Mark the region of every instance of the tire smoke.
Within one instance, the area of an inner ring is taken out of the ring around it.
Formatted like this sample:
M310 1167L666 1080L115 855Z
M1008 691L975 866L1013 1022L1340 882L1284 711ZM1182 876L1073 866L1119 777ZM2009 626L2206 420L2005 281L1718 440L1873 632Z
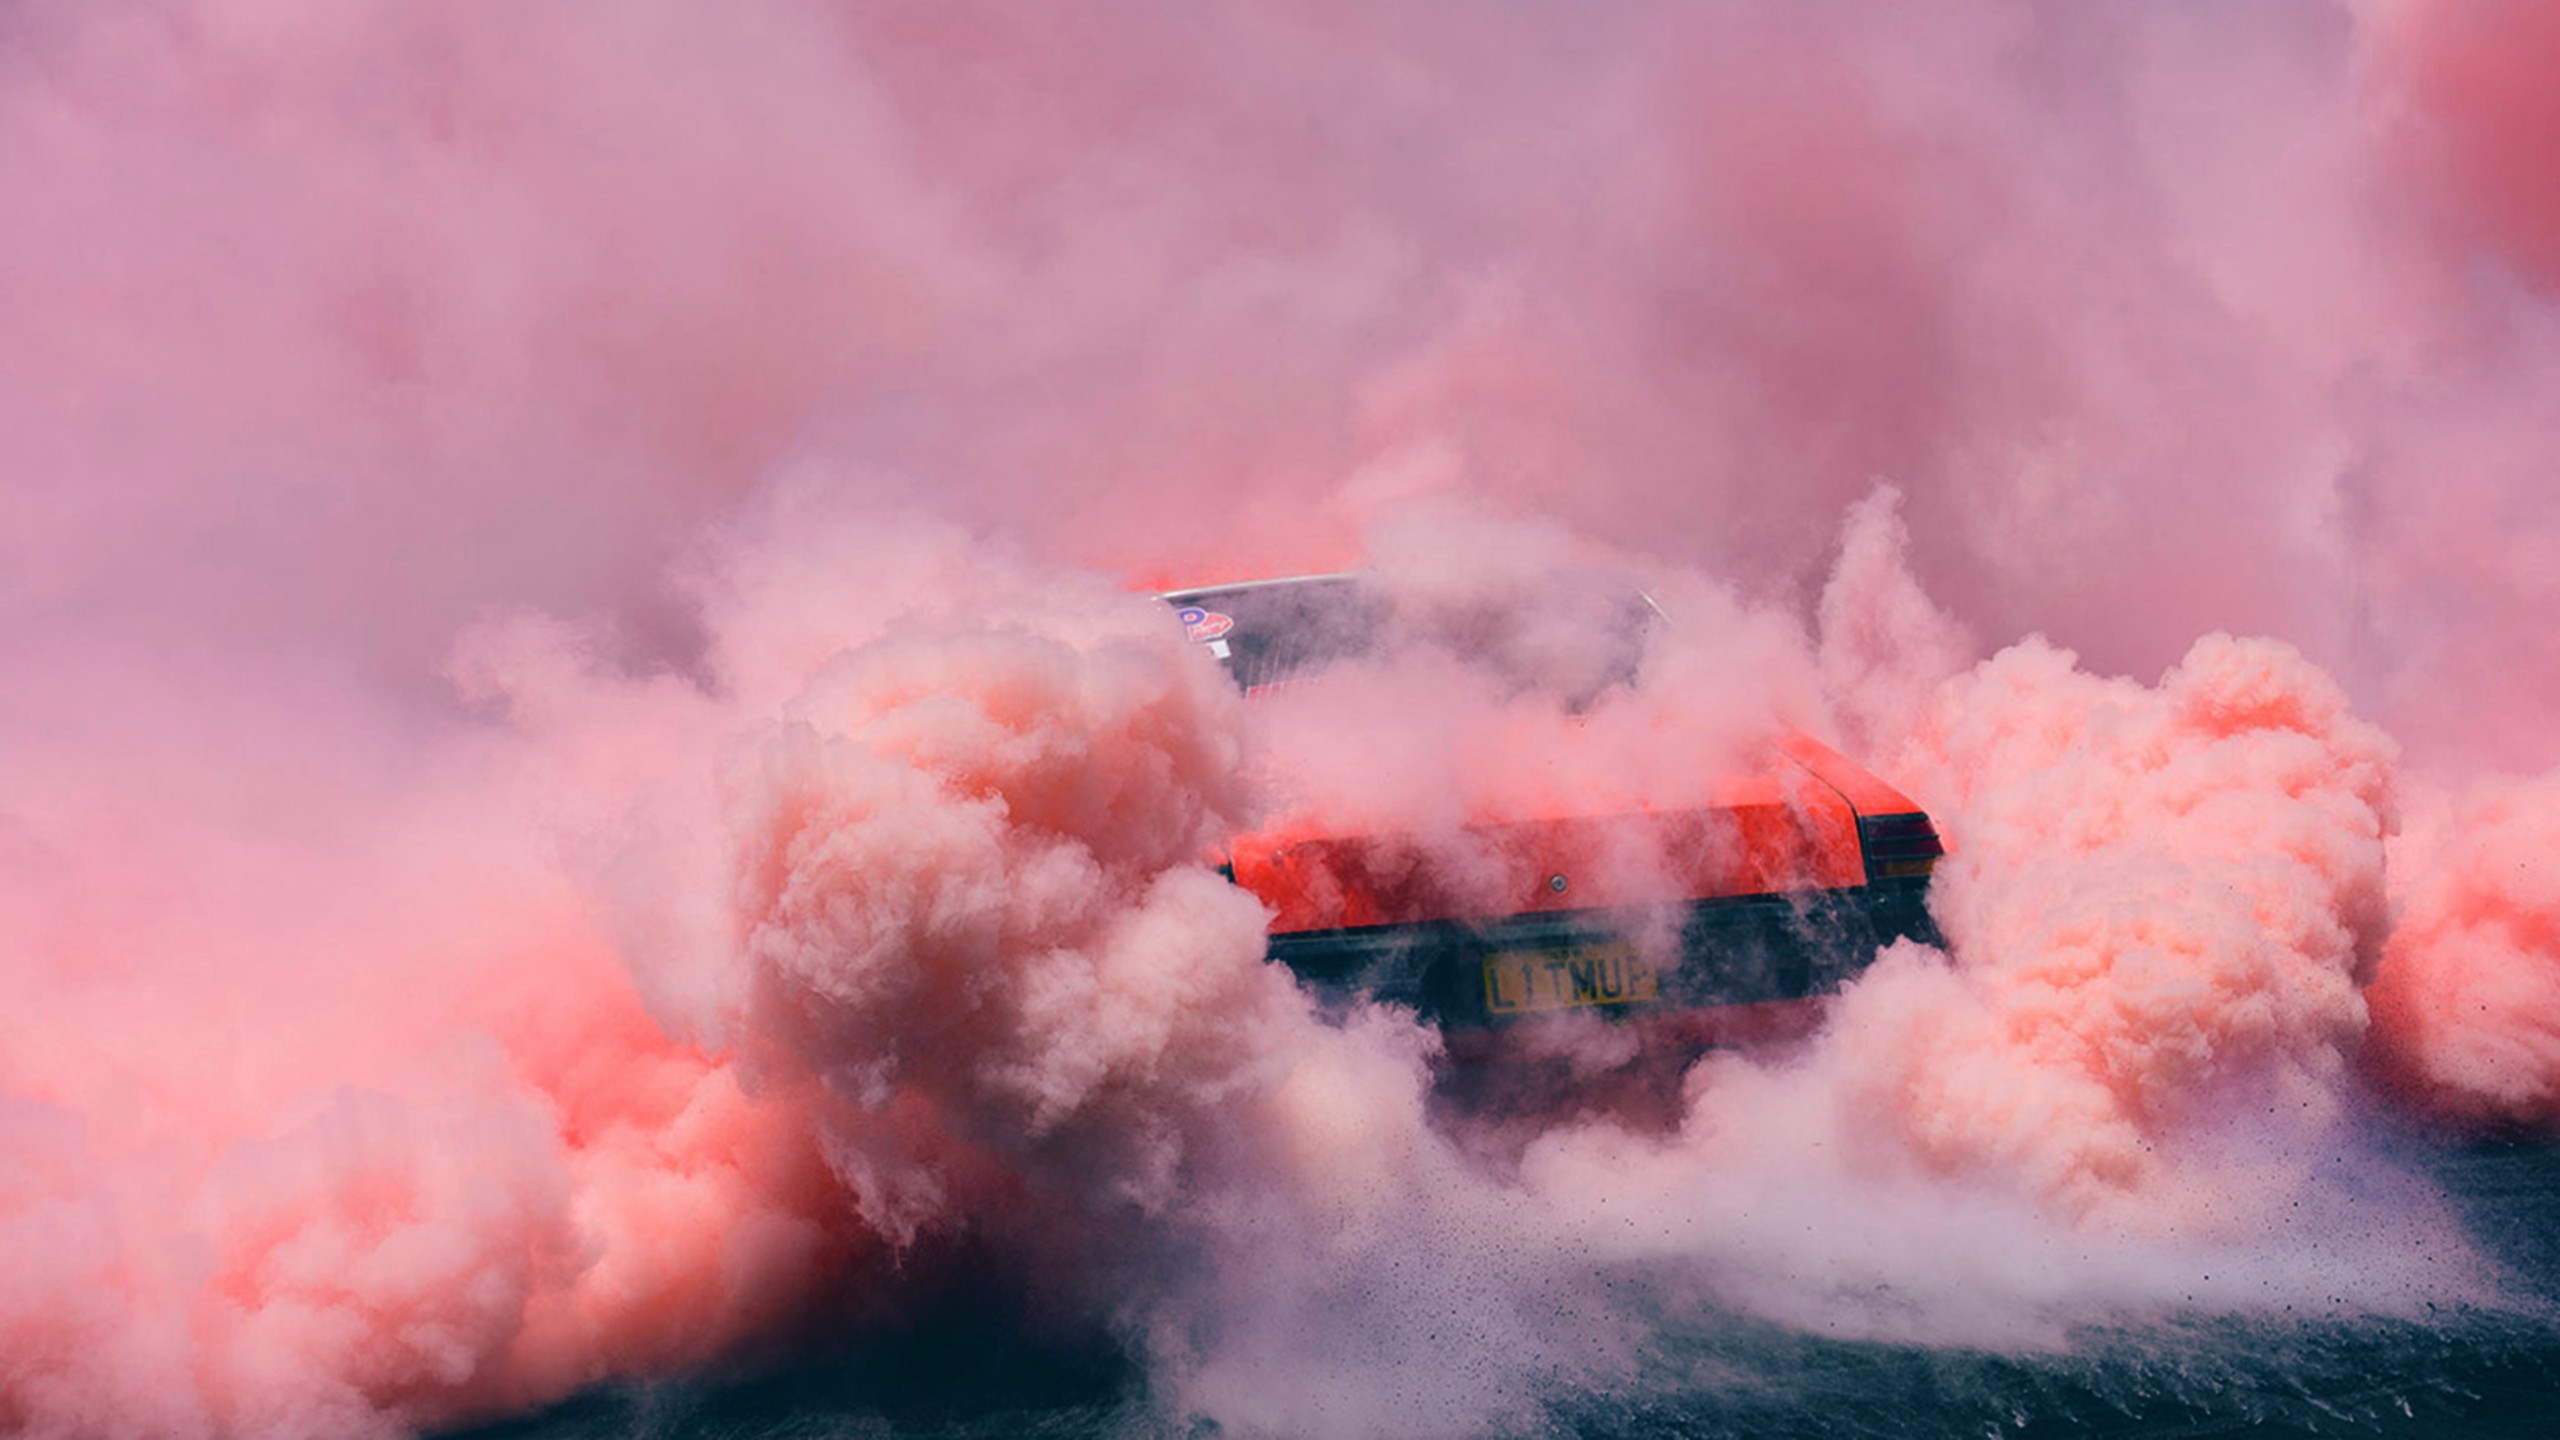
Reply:
M16 0L0 21L0 1083L0 1431L47 1436L391 1436L526 1411L606 1379L752 1368L811 1336L893 1317L936 1246L970 1246L1138 1357L1157 1399L1244 1432L1445 1433L1521 1419L1556 1387L1622 1384L1662 1306L1715 1305L1826 1333L2037 1348L2123 1315L2322 1303L2381 1314L2497 1298L2420 1186L2377 1206L2336 1178L2369 1109L2541 1131L2560 1119L2552 600L2556 184L2543 163L2560 29L2525 0L2293 0L2216 10L2054 0L1479 6L1120 2L1080 20L969 0L428 10L387 0ZM1954 842L1933 896L1948 947L1888 951L1798 1048L1705 1059L1660 1125L1600 1108L1465 1124L1445 1113L1439 1037L1396 1007L1323 1002L1262 960L1264 914L1213 869L1226 837L1285 812L1454 840L1482 809L1689 792L1777 726L1816 731L1920 798ZM1448 626L1501 618L1492 670L1446 656L1247 706L1143 589L1361 566ZM1598 669L1567 576L1632 575L1673 622L1630 682Z

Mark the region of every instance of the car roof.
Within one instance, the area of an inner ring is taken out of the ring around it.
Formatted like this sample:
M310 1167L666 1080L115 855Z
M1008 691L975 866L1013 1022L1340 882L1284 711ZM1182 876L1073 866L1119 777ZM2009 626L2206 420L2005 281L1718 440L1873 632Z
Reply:
M1306 575L1260 579L1194 587L1159 592L1158 598L1169 603L1181 604L1207 597L1246 591L1327 582L1349 582L1365 578L1360 572L1327 572Z

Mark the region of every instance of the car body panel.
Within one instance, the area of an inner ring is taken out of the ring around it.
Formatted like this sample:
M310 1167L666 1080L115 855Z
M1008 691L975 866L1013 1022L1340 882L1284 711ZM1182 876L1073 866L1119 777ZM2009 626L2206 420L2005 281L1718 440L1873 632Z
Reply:
M1274 933L1614 908L1854 885L1865 879L1852 807L1835 790L1805 777L1765 775L1725 781L1695 807L1539 818L1467 826L1463 842L1435 845L1393 835L1336 835L1290 830L1241 836L1230 847L1234 878L1274 908ZM1437 857L1462 848L1470 862L1459 877Z
M1523 1026L1600 1023L1636 1026L1650 1043L1682 1050L1801 1033L1818 1013L1817 1004L1897 937L1935 940L1924 892L1941 845L1924 811L1898 789L1807 734L1779 733L1748 764L1669 803L1487 817L1448 834L1345 833L1302 820L1235 837L1224 859L1229 875L1271 909L1271 956L1321 993L1402 1003L1441 1025L1457 1059L1501 1049L1500 1036ZM1318 649L1268 621L1275 611L1294 623L1354 595L1361 627L1377 624L1380 602L1351 590L1352 576L1168 593L1193 639L1209 646L1249 695L1292 683Z

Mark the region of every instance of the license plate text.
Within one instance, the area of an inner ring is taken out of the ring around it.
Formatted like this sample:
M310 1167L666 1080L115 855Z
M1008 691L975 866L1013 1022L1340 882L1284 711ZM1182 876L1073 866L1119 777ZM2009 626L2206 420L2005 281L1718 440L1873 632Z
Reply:
M1486 1004L1493 1014L1521 1013L1616 1005L1657 999L1658 976L1631 945L1618 943L1553 950L1501 952L1485 957L1483 965Z

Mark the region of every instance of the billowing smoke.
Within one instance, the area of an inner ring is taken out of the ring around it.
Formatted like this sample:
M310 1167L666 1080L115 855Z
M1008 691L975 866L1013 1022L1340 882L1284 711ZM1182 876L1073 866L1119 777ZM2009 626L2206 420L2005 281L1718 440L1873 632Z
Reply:
M2063 1344L2075 1324L2183 1303L2273 1310L2306 1296L2384 1313L2488 1292L2422 1201L2362 1214L2322 1178L2365 1108L2535 1128L2560 1118L2551 607L2555 226L2546 88L2560 30L2527 0L2299 0L2216 8L2026 0L1200 6L1152 0L1061 14L986 3L571 3L499 10L313 0L19 0L0 12L0 1215L0 1430L41 1435L387 1435L530 1408L604 1379L744 1366L883 1315L961 1247L1125 1343L1164 1400L1248 1431L1443 1432L1520 1415L1553 1383L1612 1384L1664 1305L1710 1304L1823 1331L1992 1346ZM1264 912L1212 868L1226 836L1283 821L1399 832L1462 885L1470 819L1572 801L1693 795L1782 726L1823 735L1922 800L1954 842L1932 899L1947 945L1892 948L1796 1048L1710 1057L1656 1117L1607 1108L1462 1120L1435 1096L1440 1039L1404 1009L1317 996L1262 960ZM1359 565L1403 618L1370 661L1248 705L1145 589ZM1633 668L1603 662L1627 584L1665 619Z

